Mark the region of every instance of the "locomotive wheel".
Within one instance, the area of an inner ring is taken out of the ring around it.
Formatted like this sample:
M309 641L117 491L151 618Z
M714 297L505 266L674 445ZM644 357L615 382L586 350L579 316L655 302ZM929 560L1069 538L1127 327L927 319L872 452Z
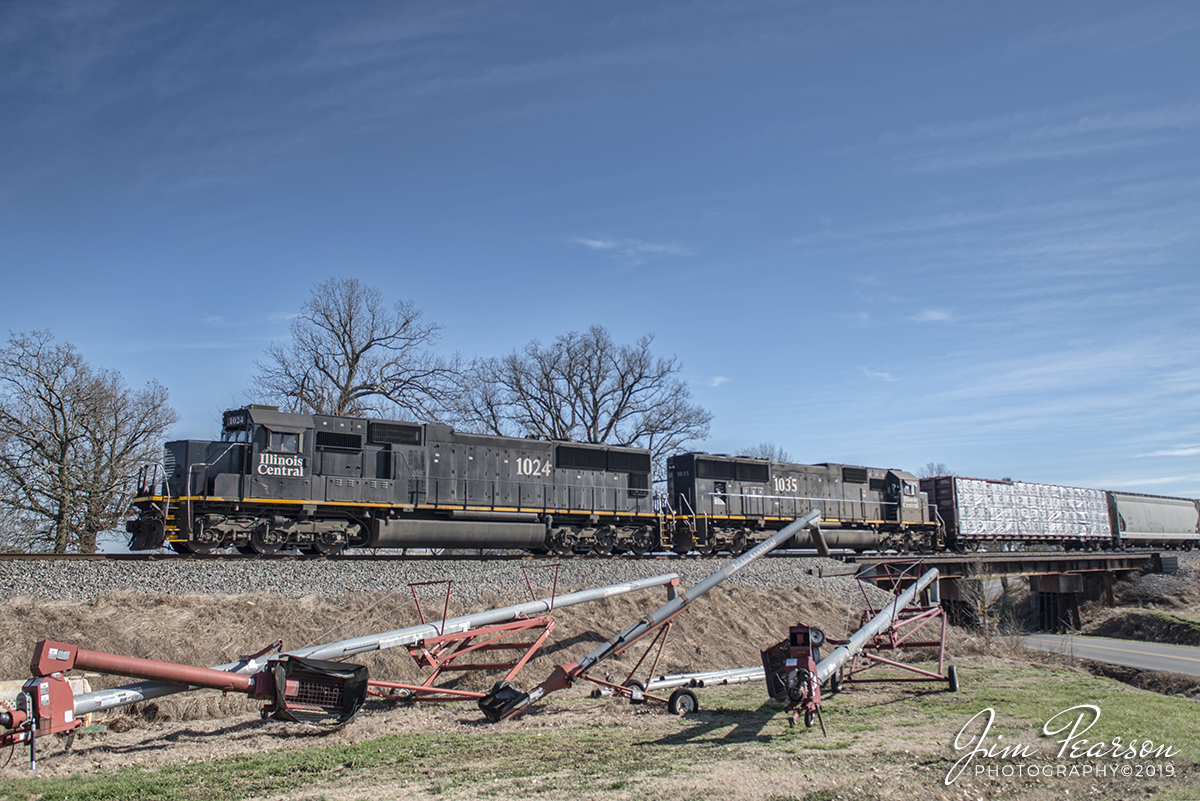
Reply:
M599 556L611 556L616 543L616 537L614 533L610 531L601 531L596 533L593 543L592 552Z
M568 529L560 529L554 536L551 549L554 554L562 556L573 555L577 540L576 534L572 531Z
M261 532L256 530L251 535L250 546L253 552L262 555L270 555L275 553L280 549L280 544L275 537L271 537L270 542Z
M655 542L654 533L647 527L643 527L635 532L631 540L630 550L634 555L639 557L655 549Z
M695 712L699 707L697 695L691 690L687 688L679 688L673 692L668 701L668 709L672 714L681 715L685 715Z
M344 543L316 541L318 542L306 544L299 547L300 552L307 555L335 556L340 554L344 548Z

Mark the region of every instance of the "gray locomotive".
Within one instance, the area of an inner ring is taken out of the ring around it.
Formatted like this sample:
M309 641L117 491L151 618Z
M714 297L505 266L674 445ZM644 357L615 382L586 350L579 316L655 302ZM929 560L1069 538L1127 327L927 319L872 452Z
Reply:
M232 546L245 553L266 554L293 547L308 553L336 554L345 548L474 548L573 551L582 544L602 553L617 549L656 550L661 539L650 491L651 459L645 449L464 434L442 425L280 412L277 407L253 405L224 413L221 441L178 441L165 444L164 477L146 473L135 505L139 515L127 524L133 550L155 549L165 544L180 552L203 553Z
M743 551L814 507L820 508L830 547L918 549L940 545L939 530L914 476L898 471L840 465L790 465L701 454L681 454L668 461L668 498L655 498L651 491L651 457L646 449L459 433L444 425L280 412L277 407L254 405L224 413L221 440L167 442L162 473L145 471L135 503L137 517L126 524L134 551L167 546L184 553L204 553L231 548L246 553L268 554L284 549L332 555L349 548L515 549L563 554L662 551Z
M830 548L918 550L939 549L942 545L941 528L915 475L901 471L837 464L802 465L700 453L687 453L670 457L667 462L668 495L677 518L685 519L701 549L737 551L761 538L763 530L776 530L813 508L821 510L820 530Z

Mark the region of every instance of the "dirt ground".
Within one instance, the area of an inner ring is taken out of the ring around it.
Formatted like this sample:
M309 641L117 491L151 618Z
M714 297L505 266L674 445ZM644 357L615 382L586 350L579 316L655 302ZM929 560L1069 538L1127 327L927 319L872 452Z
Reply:
M105 773L127 766L148 769L272 751L363 742L394 734L514 732L548 733L593 726L633 732L643 742L697 737L724 724L704 707L685 724L656 707L630 706L624 699L578 700L591 686L581 685L545 701L536 713L494 725L486 723L473 704L392 706L374 701L348 726L329 734L261 720L255 704L243 698L206 691L170 697L120 712L105 713L65 751L59 743L44 742L37 774L44 777ZM0 655L0 678L23 677L34 642L48 636L91 649L198 665L220 665L281 638L285 650L419 623L410 599L364 595L333 600L313 597L289 601L267 595L226 596L144 596L128 590L83 605L18 597L0 603L0 627L5 645ZM721 787L731 799L831 799L849 774L862 781L860 797L877 799L994 797L1061 798L1062 786L1027 786L1016 795L994 794L977 785L941 787L939 771L945 772L946 730L915 722L896 729L856 736L853 744L831 753L766 749L728 759L718 747L686 774L655 777L650 781L663 797L707 797L705 788ZM782 639L790 625L801 622L822 627L831 638L844 638L859 626L860 611L808 589L770 592L734 586L716 588L677 619L655 675L759 665L759 651ZM514 682L527 689L546 677L555 664L574 660L665 601L665 591L657 589L555 611L556 628L546 646ZM949 656L963 671L976 667L1011 667L1035 673L1047 660L988 636L953 628L949 637ZM372 679L412 682L423 676L406 650L398 648L357 660L370 666ZM856 703L897 709L926 690L893 685L856 689ZM372 788L369 779L344 786L323 786L314 798L347 799L394 797L397 788ZM603 673L620 683L641 654L640 648L604 665ZM0 781L29 776L23 757L0 755ZM473 675L455 684L462 689L487 690L496 676ZM1164 679L1148 689L1188 692ZM127 682L96 676L91 679L96 688ZM474 792L429 793L451 797L476 797ZM913 792L913 776L922 777L920 794ZM912 747L897 748L896 734ZM786 725L780 713L770 726ZM450 615L472 611L452 607ZM596 797L625 798L618 792ZM514 602L496 599L494 607Z

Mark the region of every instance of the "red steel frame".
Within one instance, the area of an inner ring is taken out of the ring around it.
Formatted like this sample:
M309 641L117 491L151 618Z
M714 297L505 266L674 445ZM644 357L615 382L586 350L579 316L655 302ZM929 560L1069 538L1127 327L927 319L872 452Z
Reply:
M406 700L445 701L476 700L485 697L485 693L435 686L446 674L476 671L508 671L502 679L509 682L529 662L557 625L549 615L525 619L449 634L444 634L444 623L448 615L452 580L409 583L421 623L427 622L415 587L446 584L446 594L442 616L443 626L438 636L427 638L407 648L419 668L432 668L431 674L420 684L412 684L371 680L368 685L368 693L386 698L400 697ZM505 661L479 662L461 660L466 656L475 654L523 651L516 659ZM560 563L539 567L555 569L549 609L554 609ZM505 642L508 638L538 630L542 630L533 641ZM532 600L537 600L527 568L522 568ZM402 691L406 694L398 697L396 691Z
M556 623L548 615L428 638L407 648L419 667L432 667L433 671L424 682L419 685L371 680L368 689L373 694L391 698L395 693L379 692L384 689L406 691L408 700L444 701L475 700L484 697L485 693L458 690L434 686L446 673L477 671L508 671L503 679L511 680L533 656L554 629ZM524 651L516 660L501 662L459 662L460 657L481 652L494 652L498 651ZM539 628L543 631L531 642L503 642L507 638ZM475 641L481 637L487 638L480 642Z
M874 637L852 659L846 667L846 673L840 684L863 683L948 681L949 677L945 674L945 649L947 620L944 610L938 605L921 607L911 606L896 610L892 623L885 631ZM935 672L883 657L868 651L898 651L906 649L938 647L938 666ZM898 596L904 580L919 574L919 565L914 565L898 573L876 576L891 582ZM937 621L941 625L938 639L915 640L915 635ZM876 678L863 678L859 675L875 668L890 668L915 675L910 676L898 675L893 671ZM860 626L864 625L881 610L872 607L868 599L868 607L862 614ZM917 570L916 574L909 576L909 570ZM843 643L830 640L835 646Z

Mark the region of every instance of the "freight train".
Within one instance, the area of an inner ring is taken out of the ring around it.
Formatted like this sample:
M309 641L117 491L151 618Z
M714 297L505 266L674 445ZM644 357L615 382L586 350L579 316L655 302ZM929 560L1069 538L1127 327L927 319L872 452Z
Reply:
M830 548L918 550L959 549L990 539L1048 541L1016 528L1009 534L979 528L955 506L970 497L957 486L928 485L905 471L838 464L800 465L701 453L681 453L666 460L666 495L653 492L651 454L640 448L460 433L445 425L283 412L274 406L252 405L225 412L219 441L182 440L166 443L162 466L148 466L140 476L135 518L126 523L132 551L168 547L180 553L238 552L263 555L285 550L332 555L347 549L501 549L565 555L575 553L742 552L811 509L821 509L821 535ZM1058 538L1065 547L1122 546L1121 536L1096 537L1090 533ZM1189 536L1172 542L1184 544L1196 539L1196 504ZM1171 503L1172 527L1183 528L1177 504ZM1122 501L1115 514L1128 516L1134 501ZM1138 512L1153 511L1155 502L1143 501ZM1146 528L1136 515L1135 529Z

